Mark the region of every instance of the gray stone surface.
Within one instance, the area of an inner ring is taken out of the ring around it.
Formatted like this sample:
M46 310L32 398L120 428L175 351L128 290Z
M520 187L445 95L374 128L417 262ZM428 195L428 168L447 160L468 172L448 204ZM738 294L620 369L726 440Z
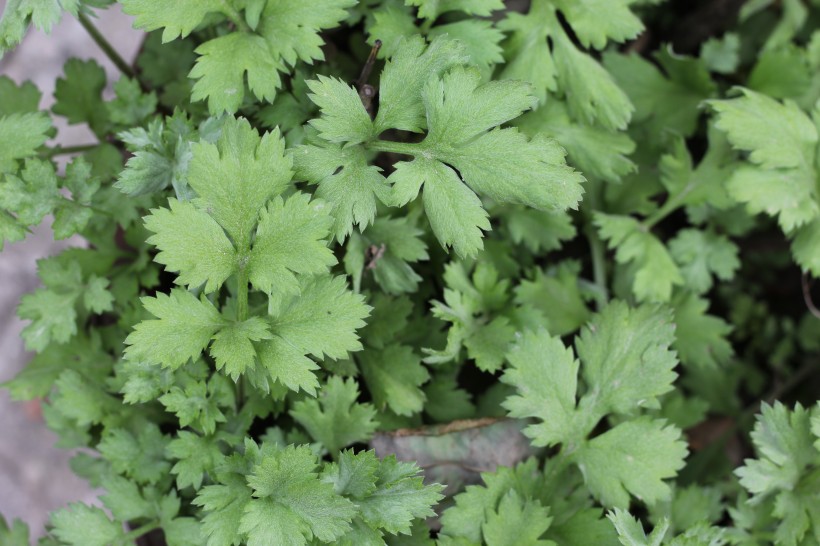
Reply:
M71 474L68 463L72 454L54 447L56 438L45 426L38 414L36 405L11 402L6 391L0 389L0 513L7 519L20 518L31 526L33 538L42 535L49 512L75 500L94 502L97 496L85 482ZM84 244L80 239L55 242L47 221L24 241L6 246L0 254L0 382L7 380L23 367L31 355L25 352L19 333L25 325L14 314L21 295L37 287L36 259L57 253L67 246ZM18 48L0 60L0 75L6 75L18 82L32 80L44 92L40 108L48 108L53 102L52 93L65 61L70 57L95 58L106 69L110 81L115 81L120 75L75 19L67 15L53 30L49 37L33 29ZM126 59L131 59L138 48L141 34L131 29L131 19L115 8L100 13L96 25ZM55 141L65 145L81 144L93 142L91 133L82 127L68 126L55 117L58 133ZM0 12L5 6L6 0L0 0Z

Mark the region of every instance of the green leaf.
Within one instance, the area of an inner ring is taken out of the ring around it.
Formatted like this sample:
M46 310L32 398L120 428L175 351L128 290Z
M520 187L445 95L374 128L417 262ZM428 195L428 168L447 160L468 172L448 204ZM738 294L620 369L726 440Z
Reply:
M554 58L556 74L562 88L566 90L568 108L573 117L589 124L597 123L610 131L626 129L635 108L627 95L619 86L611 74L594 58L578 50L567 36L562 31L554 37Z
M623 176L636 170L636 166L628 157L635 149L635 142L626 134L609 131L597 126L578 122L572 119L566 103L552 99L545 104L532 112L523 115L517 122L517 126L528 136L533 137L538 133L543 133L557 140L567 151L569 161L585 174L608 181L620 181Z
M265 457L253 467L247 480L256 498L250 502L241 521L239 531L248 534L248 545L260 546L266 544L307 544L307 540L315 537L322 542L330 542L342 535L349 529L349 523L356 512L355 504L334 493L333 486L320 480L315 472L317 464L316 457L307 446L290 446Z
M740 266L737 246L725 236L714 233L691 229L685 229L678 232L677 236L669 242L669 251L679 266L687 287L701 294L709 291L713 284L712 275L723 281L730 281Z
M55 512L51 515L52 533L62 541L72 546L108 546L122 544L124 532L121 524L110 520L102 509L95 507L91 507L81 503L70 503L68 507Z
M105 104L109 118L112 122L129 127L142 124L148 117L155 113L158 101L155 92L143 93L137 80L123 77L114 84L115 99Z
M546 330L555 336L562 336L575 331L588 321L590 314L579 289L579 264L571 262L561 262L553 275L546 275L542 269L536 269L533 280L523 280L515 289L515 301L520 306L532 306L538 313Z
M752 213L764 212L777 218L781 227L787 232L808 223L820 214L817 198L814 167L818 137L817 129L808 116L792 101L780 102L750 90L741 89L743 96L732 100L713 101L709 103L717 114L716 127L725 132L735 148L749 153L749 161L756 166L743 166L737 169L727 185L730 194L739 201L744 202Z
M581 373L598 405L612 412L629 415L637 413L640 408L659 408L657 397L673 389L672 384L677 375L673 370L678 363L675 353L669 349L674 340L674 327L671 314L667 308L649 305L633 308L620 301L614 301L595 317L588 326L584 327L576 341L577 354L583 363Z
M330 464L323 473L322 480L333 484L336 492L352 500L359 508L359 516L370 528L379 529L391 534L409 534L414 520L434 516L431 506L436 504L441 498L440 491L443 486L437 485L424 486L419 467L412 463L398 462L393 454L379 461L374 451L365 451L354 455L351 449L342 452L337 463Z
M576 207L582 193L582 177L564 164L564 151L553 142L539 137L529 140L515 129L490 129L517 116L534 105L529 86L521 82L495 81L479 85L481 75L475 70L455 68L439 79L430 80L422 92L429 122L428 136L419 145L416 159L409 163L398 163L388 180L394 183L394 201L400 206L415 198L421 185L425 184L424 205L435 234L444 247L452 245L460 256L471 256L481 249L481 230L489 230L486 214L474 193L460 183L459 174L471 189L502 203L518 203L544 210L560 210ZM466 109L471 111L471 116L463 116Z
M157 424L150 422L145 422L134 432L121 428L109 429L103 436L96 448L110 464L114 470L131 478L141 484L155 484L168 474L171 464L165 460L165 451L168 439L160 430Z
M240 252L246 247L255 226L268 200L280 194L291 185L292 162L284 153L284 142L278 130L260 136L247 120L229 118L223 126L221 136L215 145L204 141L192 145L193 156L189 168L188 183L199 196L193 203L208 212L230 236Z
M326 242L332 219L325 203L321 201L310 201L310 194L297 193L290 196L287 200L277 197L262 212L252 249L247 264L247 273L254 288L270 293L298 293L300 287L296 275L314 275L326 272L337 261Z
M358 144L367 140L374 136L373 123L363 105L360 97L354 88L340 80L319 75L317 80L307 81L311 93L309 97L322 110L322 117L312 121L311 125L319 131L319 136L328 142L339 143Z
M641 20L630 11L629 6L634 2L630 0L556 0L555 4L562 11L584 47L592 47L596 49L603 49L609 40L622 42L636 37L644 28Z
M673 131L687 137L692 135L698 127L699 109L701 102L715 95L716 87L701 59L675 55L670 48L663 48L655 56L660 68L648 60L636 54L625 55L607 51L603 56L603 64L620 88L624 90L635 107L634 121L644 123L651 138L658 139L658 143L664 142L665 132Z
M467 19L456 22L437 25L431 28L428 37L433 40L440 36L446 36L452 39L460 41L464 45L471 64L478 66L483 71L488 70L496 64L503 62L502 49L499 44L504 38L504 34L489 21L474 19Z
M429 380L429 373L421 363L421 357L414 352L412 348L404 345L395 344L387 346L381 353L371 350L363 352L358 359L360 367L369 391L377 408L384 410L387 406L394 414L407 416L420 412L423 408L426 398L423 392L419 387Z
M10 529L4 519L0 516L0 540L9 546L29 546L30 543L28 526L20 519L13 520L11 528Z
M51 120L43 113L14 113L0 116L0 173L7 172L14 172L16 168L16 160L34 155L36 150L49 138L48 133L51 129ZM3 199L0 203L4 208L10 208Z
M674 297L672 303L674 309L676 330L674 347L678 353L681 362L687 365L701 367L715 367L728 363L733 355L733 349L727 338L732 329L723 319L706 313L710 302L686 291Z
M233 113L240 109L245 98L245 76L247 72L247 86L256 97L263 101L272 102L281 83L279 72L284 71L284 65L276 58L271 55L269 44L262 37L253 34L236 32L207 41L195 49L199 57L188 77L197 80L192 89L191 101L208 100L209 112L213 115L218 115L224 112Z
M644 417L622 423L586 443L572 457L582 470L587 485L592 493L606 507L628 508L631 494L650 504L669 497L672 491L663 480L674 477L684 465L684 460L688 452L686 442L681 439L681 431L674 426L666 426L664 421Z
M131 521L146 517L151 517L154 512L154 506L145 500L138 486L135 482L117 475L112 474L103 478L102 485L106 493L100 497L105 507L109 509L114 517L120 521Z
M46 33L50 33L52 28L60 19L64 10L69 12L73 15L77 15L79 7L79 0L47 0L43 1L23 0L9 0L5 5L0 24L0 57L3 52L13 48L22 41L28 29L29 25L33 24L36 28Z
M293 405L290 415L307 430L310 435L324 446L330 454L337 454L340 449L354 443L368 440L378 425L375 420L376 411L371 404L363 404L356 402L359 395L357 383L354 379L344 380L337 376L332 376L328 381L325 387L321 390L317 399L300 400Z
M424 39L418 35L398 43L396 52L386 64L380 79L379 92L379 109L374 122L374 134L379 134L390 128L418 132L426 127L424 104L421 101L422 89L430 78L440 75L452 67L466 63L468 59L463 47L459 42L440 37L426 46Z
M165 265L168 271L178 273L177 283L194 288L204 285L203 289L206 294L218 290L229 276L235 272L237 265L237 255L236 250L221 227L212 217L189 202L184 202L171 199L168 208L152 209L151 214L145 218L145 227L154 234L145 241L157 247L159 252L154 259L157 263Z
M103 136L109 124L108 113L102 98L102 92L106 85L106 74L102 67L93 60L84 61L77 59L69 59L64 66L65 78L57 78L56 87L54 94L56 101L52 108L52 112L66 117L70 124L87 123L97 136Z
M419 7L418 16L427 19L435 19L441 14L455 11L459 11L469 15L488 16L494 11L505 9L502 0L406 0L406 4Z
M537 446L549 446L564 442L573 437L575 426L577 379L579 364L570 348L566 348L559 337L551 337L545 330L535 333L529 332L510 350L507 357L511 365L501 377L501 381L516 388L517 394L507 398L503 405L513 418L539 418L541 422L528 426L525 432Z
M378 167L369 164L365 152L359 147L339 147L331 145L323 147L309 145L298 147L292 152L296 176L318 186L315 195L331 204L333 221L332 233L338 241L342 241L353 232L353 225L358 226L362 230L373 223L377 209L377 201L388 202L389 188Z
M134 26L149 31L164 28L162 39L163 43L172 41L178 37L184 38L199 26L208 14L214 12L221 12L225 9L223 0L181 0L170 5L156 0L122 0L124 13L135 17Z
M656 527L648 537L646 535L641 523L626 510L617 508L607 514L607 517L616 528L620 541L623 546L661 546L664 537L669 527L668 521L664 521Z
M393 191L397 204L402 205L416 197L422 183L425 189L423 201L428 220L440 244L446 248L451 246L459 256L466 257L475 255L483 249L482 230L487 231L491 229L487 212L483 209L480 199L462 182L454 171L440 162L417 159L409 163L399 162L387 181L394 183Z
M192 100L208 99L210 112L217 115L223 111L233 113L241 107L244 98L245 76L247 71L247 85L258 99L271 102L281 82L279 72L286 71L285 64L293 66L299 61L310 63L323 59L321 30L334 27L347 16L347 9L355 5L355 0L324 0L307 5L297 0L285 0L276 2L268 2L250 18L256 23L255 33L235 32L215 38L200 45L195 52L201 55L189 76L198 81L193 85ZM162 10L160 3L154 1L155 10ZM173 26L172 36L178 32Z
M215 360L217 369L228 375L235 381L249 368L254 368L256 359L256 351L253 343L273 338L268 323L260 317L252 317L242 322L231 322L225 325L214 335L210 353Z
M200 436L188 431L181 430L177 432L177 437L168 443L166 451L169 458L178 459L170 471L177 476L176 480L177 488L182 489L190 486L197 491L201 488L205 475L212 473L222 454L213 438Z
M618 263L629 264L633 271L634 277L631 289L639 301L649 301L666 302L670 300L673 287L685 283L680 271L664 245L653 235L645 230L640 222L631 217L609 215L597 212L593 216L601 238L608 242L610 248L616 249L615 259Z
M355 331L365 325L364 319L369 315L370 308L365 304L362 296L351 292L347 289L344 277L317 276L312 278L304 277L300 286L300 295L283 299L271 309L271 331L288 342L292 346L319 359L326 357L337 359L347 358L348 353L360 350L362 346Z
M555 546L555 542L548 540L540 540L539 538L550 526L552 519L548 515L549 509L541 506L537 500L523 499L513 490L509 490L501 499L497 511L488 511L486 522L482 527L485 543L489 546L514 546L520 544L526 544L534 546Z
M125 340L126 348L124 353L128 359L135 361L142 360L176 369L183 365L191 359L196 360L208 345L212 337L224 324L224 319L209 301L197 299L193 294L181 289L173 289L169 295L159 294L155 297L143 297L141 300L146 310L157 318L138 323Z

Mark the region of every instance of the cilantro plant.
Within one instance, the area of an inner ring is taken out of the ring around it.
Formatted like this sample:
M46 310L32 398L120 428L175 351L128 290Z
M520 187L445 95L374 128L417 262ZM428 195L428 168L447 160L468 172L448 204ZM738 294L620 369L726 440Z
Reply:
M43 537L32 537L23 521L0 522L0 545L82 546L192 545L690 546L820 546L820 412L817 385L820 319L812 287L820 272L820 29L820 2L807 1L502 0L119 0L120 7L146 35L136 59L123 59L94 26L94 16L114 0L8 0L0 22L0 54L18 46L31 25L47 33L62 16L76 17L123 74L113 82L93 60L70 59L56 83L54 105L42 111L36 86L0 75L0 246L18 241L49 216L57 240L79 235L87 243L38 262L42 287L23 297L18 310L32 362L5 386L15 400L41 400L45 420L64 448L84 448L72 460L72 469L102 491L97 505L74 503L53 513ZM54 144L56 118L87 126L95 140L70 148Z

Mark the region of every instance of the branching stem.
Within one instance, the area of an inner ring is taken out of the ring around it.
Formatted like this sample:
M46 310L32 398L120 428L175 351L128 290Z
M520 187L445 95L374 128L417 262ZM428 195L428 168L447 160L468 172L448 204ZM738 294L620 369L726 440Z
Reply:
M413 156L418 155L421 151L419 144L415 143L397 142L377 140L366 144L367 148L375 151L396 153L404 155L409 155Z
M64 146L66 147L58 146L40 153L40 157L44 159L51 158L60 155L80 153L92 150L98 147L101 144L84 144L86 145Z
M125 534L122 538L124 542L133 541L152 531L161 527L161 524L157 521L152 521L133 530Z
M235 26L240 30L247 33L253 32L253 31L241 15L239 11L227 0L222 0L222 11Z
M78 16L79 21L94 41L119 70L126 76L130 78L135 78L136 76L132 68L119 54L98 30L86 15L80 13Z

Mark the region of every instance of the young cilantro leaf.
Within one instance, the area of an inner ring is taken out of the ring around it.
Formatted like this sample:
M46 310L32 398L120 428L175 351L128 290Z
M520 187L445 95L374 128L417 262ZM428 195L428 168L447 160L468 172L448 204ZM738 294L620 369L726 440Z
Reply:
M429 380L429 373L421 362L421 357L416 354L410 346L394 344L387 346L382 352L370 351L363 352L358 359L365 382L377 408L384 410L387 406L394 414L407 416L420 412L423 408L426 398L420 386Z
M773 514L777 519L774 542L785 544L799 544L811 527L817 535L818 527L813 515L816 507L816 490L806 469L816 467L820 459L820 452L814 444L818 442L818 436L812 433L812 412L798 404L791 411L778 401L773 407L764 403L752 434L752 438L758 458L745 460L744 466L736 470L741 485L753 495L751 502L759 502L768 497L774 497Z
M514 490L510 490L500 500L497 511L488 511L486 521L482 528L485 543L489 546L514 546L518 544L526 544L534 546L556 546L555 541L539 539L549 527L552 522L552 518L548 516L549 509L542 506L539 501L531 499L522 499Z
M344 260L345 270L352 278L354 290L358 292L363 279L371 272L375 281L386 294L397 294L415 291L422 278L413 270L411 264L428 259L427 246L421 237L425 233L416 226L414 220L408 217L381 217L361 235L354 233L348 243Z
M739 248L725 236L714 233L691 229L685 229L678 232L677 236L668 242L669 252L678 264L686 286L696 292L701 294L709 291L713 284L712 275L721 280L727 281L732 279L740 264L738 257Z
M644 229L641 223L631 217L610 215L596 212L593 218L602 239L608 241L610 248L616 249L615 259L618 263L628 264L633 275L632 290L639 301L649 301L666 302L670 300L673 287L685 283L681 273L665 246L651 233Z
M6 4L0 22L0 58L5 51L11 49L21 42L31 24L45 33L50 33L52 28L61 18L63 11L67 11L76 17L80 6L80 0L51 0L44 2L33 2L26 0L9 0Z
M540 132L555 139L567 150L569 160L585 174L608 181L620 181L623 176L635 171L636 166L627 156L635 150L636 144L628 135L609 131L599 126L580 122L572 119L566 103L556 99L552 99L532 112L524 114L516 123L520 130L532 138Z
M663 521L655 527L649 536L646 535L641 523L626 510L617 508L607 514L607 518L612 522L618 533L619 540L623 546L661 546L669 527L668 521Z
M0 538L3 542L1 543L11 546L27 546L30 544L29 535L29 528L22 520L18 519L13 520L11 527L9 528L5 520L0 515Z
M586 438L605 414L612 413L628 416L635 415L640 407L660 407L656 397L669 391L676 376L672 370L678 362L669 348L674 338L669 312L649 305L632 309L621 302L613 302L594 318L575 340L581 374L587 387L587 392L576 401L578 363L560 339L543 331L527 333L507 355L511 365L500 380L515 386L518 394L509 397L504 404L512 417L523 418L537 417L542 421L526 428L525 432L538 447L563 444L567 454L581 469L591 492L607 506L628 506L628 492L643 499L661 499L669 497L670 489L662 480L676 476L687 453L686 444L680 441L680 430L661 421L643 417L625 421L590 441ZM637 436L646 440L638 444L633 441Z
M221 135L217 143L199 142L192 146L193 156L190 163L188 183L197 194L194 204L205 210L222 226L241 252L247 247L253 228L257 223L260 214L269 200L280 194L291 185L292 162L284 153L284 142L278 130L260 136L247 120L229 118L222 127Z
M574 456L574 460L582 471L587 485L592 493L604 506L628 508L631 494L649 503L668 498L671 494L670 488L663 480L675 477L682 468L688 451L686 442L681 439L681 432L677 427L665 425L664 421L642 417L618 425L581 446Z
M572 349L565 346L559 337L550 337L545 331L537 333L528 332L516 346L509 352L507 357L511 365L500 379L505 383L516 386L519 394L508 398L503 405L513 417L535 417L541 419L540 423L527 426L525 432L538 446L549 446L569 441L576 432L576 402L579 362L574 357Z
M52 127L51 120L43 113L36 112L0 114L0 174L17 172L17 160L29 157L35 154L36 149L43 145L49 137L48 133ZM4 208L8 206L0 203Z
M429 79L442 74L449 69L464 64L469 60L462 46L459 42L442 38L437 39L426 45L424 39L419 36L414 36L400 43L394 55L386 64L380 79L379 94L379 109L374 122L374 134L379 134L391 128L415 132L419 132L426 127L425 108L421 101L422 91Z
M442 485L424 485L417 466L411 463L398 462L393 454L379 461L374 451L365 451L355 454L349 449L341 453L338 462L327 465L322 475L322 481L333 484L336 493L350 499L359 508L359 513L353 524L355 534L358 524L377 532L376 536L380 538L383 532L391 534L410 534L412 522L417 519L429 517L435 514L431 508L442 498L440 494ZM350 533L341 540L353 541Z
M213 335L227 322L208 300L201 300L183 289L173 289L169 295L159 294L154 297L143 297L141 300L146 310L157 318L144 321L136 325L124 342L127 346L124 353L129 360L136 361L143 360L175 369L187 363L189 359L196 360L209 344Z
M725 132L734 148L748 152L752 165L744 166L735 171L727 186L731 195L740 202L746 203L752 213L764 212L776 217L783 230L788 233L816 218L820 213L815 185L815 163L818 132L810 118L789 100L782 104L773 99L746 89L741 89L743 96L735 99L709 102L717 114L716 127Z
M315 471L317 464L316 457L307 446L289 447L263 457L252 469L247 479L255 498L248 503L239 528L240 533L248 533L248 545L279 544L306 544L308 540L314 537L323 542L330 542L342 536L350 527L349 523L356 513L356 507L352 502L336 493L332 485L319 479Z
M169 442L166 448L166 454L168 458L178 460L170 470L177 476L176 482L179 490L189 486L198 491L202 486L205 475L212 475L217 463L223 456L219 445L212 436L201 436L189 431L179 430L176 438Z
M59 510L53 513L50 520L53 527L52 532L58 539L71 546L120 546L126 543L122 523L111 521L101 508L93 507L78 502L69 504L67 508Z
M369 164L366 152L359 147L342 147L329 144L325 146L305 145L297 147L292 153L297 178L318 186L315 195L331 204L333 221L332 233L338 241L342 241L353 232L353 226L357 225L362 230L374 221L377 209L377 200L385 203L389 201L389 188L378 167Z
M46 286L22 297L18 313L20 317L32 321L23 331L22 336L28 348L39 352L43 350L51 343L63 344L69 341L77 332L78 315L84 310L91 313L101 313L112 309L113 297L108 290L108 281L93 274L85 278L78 262L52 258L38 261L38 273Z
M733 328L719 317L707 314L709 302L689 292L682 292L673 297L672 304L674 309L676 330L674 347L678 354L682 363L689 366L704 367L717 367L728 363L733 355L733 349L727 337Z
M267 293L296 293L299 289L297 275L317 275L325 272L337 262L326 241L332 221L327 205L319 200L310 201L310 194L297 193L290 196L286 201L277 196L261 214L252 250L247 258L247 274L254 287Z
M221 0L181 0L170 5L154 0L122 0L123 10L126 14L135 16L134 25L147 31L152 31L163 27L162 42L170 42L178 37L183 38L187 36L201 24L206 16L211 13L220 13L225 9L225 3Z
M158 424L145 421L133 432L123 428L111 428L106 431L97 447L99 451L118 473L126 475L141 484L155 484L167 475L171 466L165 457L165 451L169 438L160 431Z
M84 61L77 59L70 59L64 66L65 77L57 79L54 95L56 100L52 110L55 114L64 116L70 124L87 123L97 136L103 137L109 128L110 124L108 113L102 98L102 92L106 85L106 75L104 69L93 60Z
M333 457L343 448L351 444L369 439L377 427L375 419L376 411L371 404L362 404L357 402L359 391L355 379L344 380L337 376L332 376L321 391L317 399L301 400L295 403L290 413L293 418L304 427L314 439L319 441Z
M193 287L204 285L203 291L207 294L218 290L222 285L234 272L237 266L237 252L220 225L209 215L191 203L170 199L168 208L153 209L150 215L145 218L145 227L154 234L145 241L159 248L155 261L166 266L167 271L178 273L177 283Z
M482 247L480 230L489 230L486 214L474 193L461 184L459 173L469 187L501 203L518 203L543 210L560 210L576 207L582 193L581 182L583 178L564 165L563 150L555 143L539 137L529 141L515 129L490 130L504 122L514 118L533 105L533 98L529 93L529 86L520 82L496 81L480 84L480 74L475 70L455 68L439 79L429 80L422 93L429 120L428 134L423 142L403 152L415 155L416 159L410 163L400 162L388 180L393 183L394 198L396 205L403 205L415 198L424 183L424 205L433 230L444 247L451 246L461 256L472 256ZM462 114L470 104L471 116Z
M355 4L355 0L324 0L307 5L297 0L286 0L278 2L269 2L251 18L255 24L255 29L248 29L222 36L206 42L196 50L201 56L189 76L198 80L193 86L192 100L208 99L210 112L215 115L224 111L232 113L241 107L244 96L244 76L246 72L248 85L256 97L264 101L271 101L280 83L279 72L286 72L285 65L294 66L300 60L308 63L325 58L321 48L323 41L319 34L322 29L334 27L347 16L347 10ZM220 1L228 17L235 20L237 16L235 9L224 7L225 3ZM161 10L160 2L153 1L154 9Z

